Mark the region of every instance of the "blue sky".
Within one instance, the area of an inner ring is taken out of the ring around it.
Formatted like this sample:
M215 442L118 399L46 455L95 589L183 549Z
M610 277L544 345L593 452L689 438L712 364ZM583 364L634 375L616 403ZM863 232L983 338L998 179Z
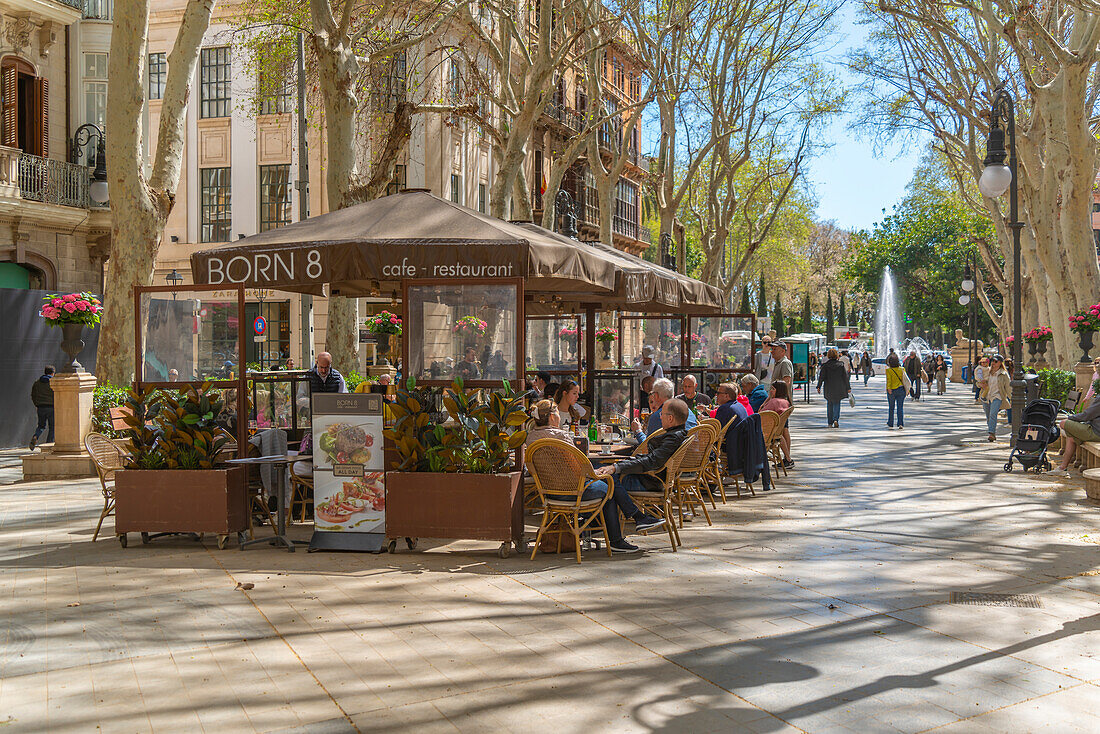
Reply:
M818 201L817 218L822 221L835 220L840 226L850 229L868 229L900 200L923 151L922 145L909 145L906 149L896 143L876 149L869 136L857 135L847 128L854 115L842 114L826 131L823 142L831 144L831 148L811 162L807 178ZM844 59L848 51L862 45L865 29L855 23L854 3L848 1L840 12L838 44L823 55L823 60L845 85L852 86L859 82L848 73ZM849 109L859 102L854 98Z

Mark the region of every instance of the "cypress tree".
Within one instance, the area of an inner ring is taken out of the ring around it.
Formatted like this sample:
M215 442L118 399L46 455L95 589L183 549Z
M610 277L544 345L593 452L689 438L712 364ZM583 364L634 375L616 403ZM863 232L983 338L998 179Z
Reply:
M739 312L744 314L748 314L752 313L748 286L747 282L743 287L742 297L740 305Z
M765 283L763 273L761 273L758 289L757 298L757 315L762 317L768 314L767 301L765 291Z
M841 326L849 326L848 316L845 303L845 295L843 292L840 297L839 314L839 320Z
M831 295L831 291L827 292L826 313L826 339L827 343L832 343L834 340L834 327L835 323L834 319L833 304Z
M803 333L812 333L812 322L810 298L808 292L804 296L804 300L802 308L802 317L801 329Z
M779 338L785 337L785 325L780 294L777 292L772 318L772 328L775 329Z

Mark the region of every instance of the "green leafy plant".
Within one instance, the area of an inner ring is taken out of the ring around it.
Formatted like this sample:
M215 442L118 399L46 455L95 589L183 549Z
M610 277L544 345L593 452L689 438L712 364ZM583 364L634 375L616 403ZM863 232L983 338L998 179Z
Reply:
M460 377L446 390L442 400L450 418L447 424L433 423L426 407L435 400L430 391L416 389L414 380L410 378L389 407L395 418L394 426L384 433L394 443L399 457L394 467L399 470L457 473L499 473L511 468L513 451L523 444L527 432L521 428L527 418L522 395L516 393L510 384L504 380L502 392L494 392L465 388Z
M1054 369L1042 369L1037 372L1040 383L1040 395L1044 398L1063 402L1069 390L1074 388L1076 381L1075 373L1071 371Z
M148 388L141 393L131 390L126 402L130 412L125 418L128 428L126 435L130 439L134 449L127 463L127 469L175 469L188 470L213 469L218 456L231 437L219 428L217 419L224 409L222 392L205 383L199 388L188 384L178 391L154 391Z
M111 409L127 405L128 389L105 382L96 386L93 393L93 430L111 438L119 438L123 435L122 431L116 431L113 426L110 413Z

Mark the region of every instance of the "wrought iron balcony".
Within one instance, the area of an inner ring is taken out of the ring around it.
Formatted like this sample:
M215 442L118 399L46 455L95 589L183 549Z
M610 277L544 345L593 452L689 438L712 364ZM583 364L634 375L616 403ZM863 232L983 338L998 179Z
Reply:
M18 160L18 174L19 196L24 199L63 206L82 208L89 208L91 204L89 193L91 171L88 167L59 160L41 157L20 152Z
M63 5L73 8L82 12L83 13L85 9L85 0L55 0Z

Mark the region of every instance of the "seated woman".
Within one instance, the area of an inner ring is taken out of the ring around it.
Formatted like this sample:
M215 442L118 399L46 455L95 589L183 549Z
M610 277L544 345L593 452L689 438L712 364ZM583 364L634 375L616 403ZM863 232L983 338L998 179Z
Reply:
M760 411L772 411L781 414L791 406L789 386L781 380L773 382L769 391L769 398L760 406ZM783 467L790 468L794 466L794 462L791 457L790 450L791 443L789 427L785 426L780 439L780 445L784 458Z
M619 512L621 508L625 516L635 519L637 529L642 530L654 529L661 526L664 522L640 512L627 494L625 489L617 484L611 502L606 503L603 509L604 519L607 529L608 541L613 552L622 553L635 553L641 549L625 540L619 522ZM537 440L547 438L558 440L573 445L572 436L560 428L557 406L551 400L540 400L532 407L525 447ZM608 484L600 479L587 483L581 500L587 501L597 499L606 495L608 491Z
M580 385L572 380L565 380L558 388L554 398L561 426L569 426L580 421L586 414L584 407L578 404L580 393Z

